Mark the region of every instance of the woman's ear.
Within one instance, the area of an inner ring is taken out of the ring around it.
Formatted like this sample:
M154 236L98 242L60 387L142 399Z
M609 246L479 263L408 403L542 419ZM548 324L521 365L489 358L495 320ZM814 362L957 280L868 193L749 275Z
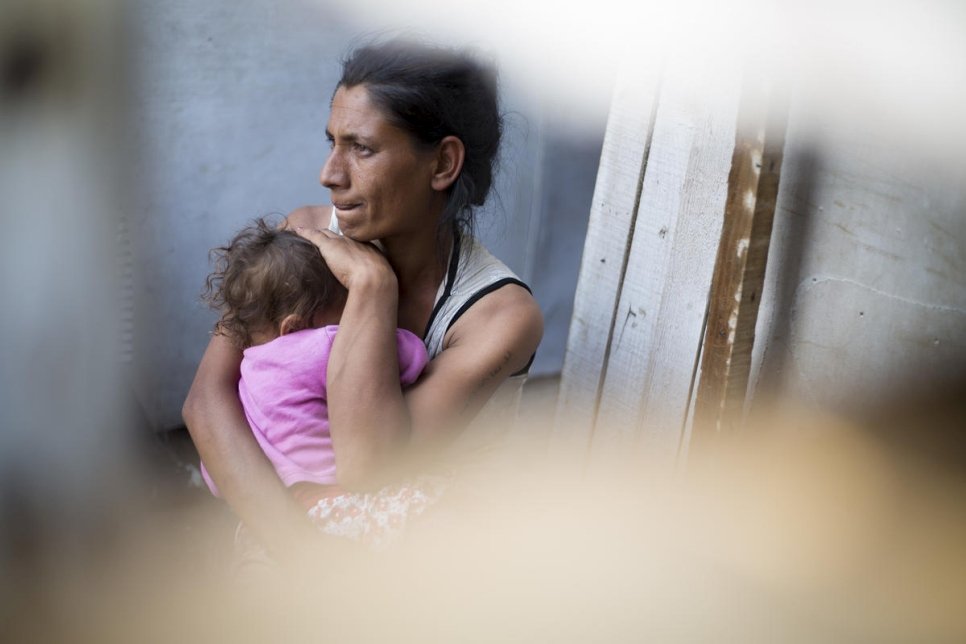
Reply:
M463 143L458 137L450 135L443 138L438 145L436 153L436 164L431 183L433 189L439 191L445 191L455 182L462 169L465 157L465 148Z
M293 313L288 315L283 318L279 326L279 335L283 336L292 332L301 330L305 327L302 318L298 315Z

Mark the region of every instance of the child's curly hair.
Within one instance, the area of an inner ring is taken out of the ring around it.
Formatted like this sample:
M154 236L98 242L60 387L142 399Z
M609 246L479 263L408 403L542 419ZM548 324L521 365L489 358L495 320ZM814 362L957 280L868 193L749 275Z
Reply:
M222 312L213 332L224 335L242 349L253 345L252 332L272 326L276 331L286 315L297 314L307 328L315 312L345 298L345 288L336 280L313 244L291 231L277 229L260 218L238 233L227 246L215 248L209 253L215 264L215 270L207 277L202 298L213 308Z

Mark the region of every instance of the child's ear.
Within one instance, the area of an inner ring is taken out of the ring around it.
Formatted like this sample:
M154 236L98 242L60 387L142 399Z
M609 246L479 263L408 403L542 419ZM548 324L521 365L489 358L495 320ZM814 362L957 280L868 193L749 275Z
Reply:
M279 326L279 335L281 336L297 331L304 329L304 324L300 316L296 314L290 314L283 318Z

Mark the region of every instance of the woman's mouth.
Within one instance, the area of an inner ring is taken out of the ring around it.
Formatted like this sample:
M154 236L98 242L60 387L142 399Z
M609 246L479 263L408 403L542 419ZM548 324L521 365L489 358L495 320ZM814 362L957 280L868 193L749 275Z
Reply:
M333 206L338 213L343 212L348 212L355 209L359 207L360 204L356 203L333 203Z

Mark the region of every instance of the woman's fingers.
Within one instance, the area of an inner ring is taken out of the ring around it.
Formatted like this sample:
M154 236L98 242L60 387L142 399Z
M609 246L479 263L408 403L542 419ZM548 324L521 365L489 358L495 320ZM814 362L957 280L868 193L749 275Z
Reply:
M368 278L385 274L392 274L392 270L384 256L371 244L358 242L327 230L321 230L302 227L295 227L295 232L310 241L319 248L320 253L337 279L347 288L351 289L354 279L363 276Z
M323 240L330 238L336 238L340 236L327 230L322 230L304 227L302 226L297 226L293 229L297 234L311 241L317 245L326 243Z

